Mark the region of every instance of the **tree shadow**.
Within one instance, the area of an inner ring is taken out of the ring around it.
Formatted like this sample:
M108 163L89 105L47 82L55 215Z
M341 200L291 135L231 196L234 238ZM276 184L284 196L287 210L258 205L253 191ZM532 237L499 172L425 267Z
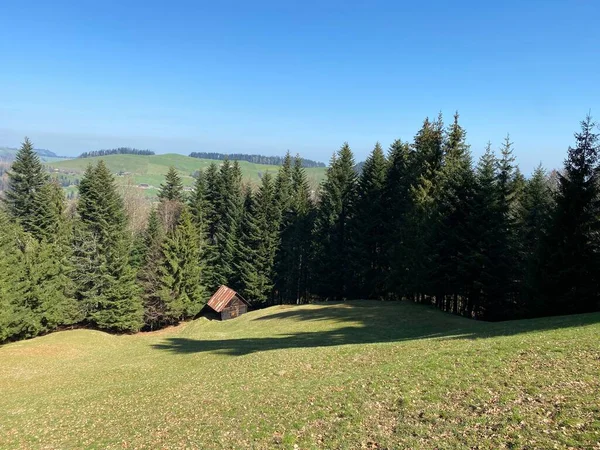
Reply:
M362 344L398 342L410 340L439 338L450 339L480 339L588 325L600 322L600 313L561 316L501 322L489 322L477 321L441 312L432 307L404 302L353 301L344 303L330 303L311 308L292 308L256 318L251 321L269 322L285 320L295 322L312 322L327 321L341 326L324 331L301 331L277 334L269 337L251 337L234 339L204 340L175 337L168 338L163 342L153 345L155 349L183 354L209 352L219 354L238 356L265 351L281 349L320 347L327 347L351 344Z

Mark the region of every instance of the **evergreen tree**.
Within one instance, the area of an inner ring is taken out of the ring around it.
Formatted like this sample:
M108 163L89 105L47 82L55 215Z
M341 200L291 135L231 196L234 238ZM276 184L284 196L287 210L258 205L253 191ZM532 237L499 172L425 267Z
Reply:
M21 257L23 245L23 233L17 224L11 222L7 214L0 207L0 272L3 276L0 276L0 342L25 336L23 323L24 324L28 315L26 306L23 301L27 287L24 264Z
M182 211L177 225L173 233L167 236L162 245L162 257L163 263L160 270L161 299L165 306L165 319L174 322L193 317L199 313L206 301L202 277L202 267L200 263L200 254L199 239L197 229L192 220L192 215L186 206Z
M498 311L498 294L496 290L499 284L495 264L495 250L498 246L498 225L500 221L499 194L497 170L498 162L489 142L485 151L480 159L477 168L474 216L471 230L472 248L473 252L470 256L470 265L463 270L472 274L473 283L466 307L466 312L474 317L489 316L489 311Z
M457 112L453 124L449 127L444 148L444 164L440 172L440 188L437 192L433 243L432 247L433 257L431 280L436 296L438 307L457 313L462 313L465 305L460 301L468 296L471 282L468 269L469 263L467 259L471 253L470 241L475 181L469 146L466 142L466 131L459 125Z
M142 251L140 255L142 262L138 275L138 279L142 288L142 296L144 312L144 324L151 329L157 328L169 322L165 319L166 310L166 306L161 295L161 269L163 262L163 243L165 237L157 211L154 207L149 214L147 226L142 235Z
M81 320L77 303L72 296L72 283L69 277L69 266L66 262L66 248L58 236L54 242L39 241L24 231L16 224L11 224L5 214L0 210L0 267L2 275L0 282L0 342L9 339L32 337L55 329L59 326L71 324Z
M219 201L219 175L217 165L211 162L204 175L204 186L205 190L204 199L204 203L206 210L205 218L206 217L207 238L209 245L215 243L216 235L216 230L219 219L217 208Z
M214 186L207 185L207 200L209 207L208 223L209 235L209 243L207 247L207 275L206 284L210 291L214 291L221 285L231 285L235 290L238 286L234 286L236 265L235 257L238 253L240 220L242 209L242 191L241 182L242 178L241 171L236 161L232 164L226 159L221 166L217 174L207 172L207 183L211 177Z
M164 183L160 185L158 196L160 202L158 212L162 222L162 227L169 233L173 232L178 222L180 214L184 204L183 184L179 175L175 168L171 166L166 174Z
M357 176L354 170L354 157L349 146L346 142L332 159L327 172L327 177L321 188L321 198L315 224L316 241L315 258L317 281L317 290L322 297L329 298L347 298L352 295L353 280L351 256L351 235L349 227L353 217L356 198L356 184Z
M172 166L170 166L167 173L165 177L165 183L161 184L159 188L158 197L161 201L169 201L184 202L183 186L181 178L176 169Z
M46 182L39 189L34 197L33 201L31 218L29 222L30 232L39 239L44 239L49 242L53 241L59 234L61 225L63 222L63 212L65 208L65 204L64 193L61 186L55 182Z
M76 295L87 313L87 319L100 328L118 331L137 331L142 325L143 309L136 282L135 272L129 263L130 241L126 228L127 223L122 200L117 192L113 177L102 160L95 167L89 166L79 185L79 198L77 209L81 225L77 227L74 242L74 261L79 279Z
M79 307L73 296L74 285L70 276L69 254L62 242L47 242L25 237L25 244L22 250L22 256L24 263L24 272L27 288L22 293L22 299L30 310L27 333L24 337L28 337L51 331L62 325L69 325L82 320Z
M277 268L277 287L281 298L287 301L292 301L299 303L308 296L309 268L309 261L311 245L311 231L313 227L313 209L310 195L311 195L305 171L301 160L298 155L294 161L291 178L292 184L290 205L286 218L287 226L281 230L280 259L280 264Z
M524 283L522 295L524 302L524 313L530 316L544 314L543 306L545 299L542 295L543 290L541 285L545 254L543 246L547 238L552 215L555 207L548 179L544 170L540 164L535 170L530 180L527 181L524 189L522 205L520 212L520 234L519 239L521 244L524 278Z
M384 221L386 245L385 259L388 270L386 285L386 290L393 295L401 298L410 296L413 292L408 289L410 275L408 269L409 262L408 247L409 237L408 220L412 205L410 190L414 177L412 160L413 156L409 144L396 140L390 147L388 159L388 169L384 191L384 203L387 207L387 216Z
M405 244L407 248L406 253L408 257L408 288L412 295L422 300L428 298L433 293L431 284L428 279L432 269L432 261L434 253L432 246L433 242L435 202L439 189L440 173L443 163L443 124L441 114L434 123L425 118L422 128L415 137L413 146L414 152L412 159L412 176L413 180L410 190L411 205L407 219L407 238Z
M279 214L281 218L281 226L283 230L288 224L288 215L289 215L292 202L293 191L292 170L292 159L288 150L274 182L275 200L278 206Z
M493 255L495 266L495 275L497 280L496 293L497 298L494 304L495 310L490 309L488 317L501 319L513 316L518 306L517 281L519 276L518 269L520 264L519 257L519 252L517 217L522 187L522 179L514 164L515 159L513 155L512 145L508 135L501 148L501 157L498 163L497 178L498 194L498 221L496 225L496 241Z
M384 237L387 208L384 199L387 171L387 162L381 146L378 142L371 154L366 160L357 185L357 197L354 220L352 229L354 253L352 259L356 264L354 271L356 275L355 281L358 288L358 294L369 298L383 297L385 293L385 279L387 270L385 259L385 248Z
M557 206L548 244L548 255L545 279L543 283L545 287L544 293L549 302L547 314L579 313L597 310L600 279L600 216L598 164L600 147L598 134L594 132L596 124L589 115L581 123L581 131L575 134L576 146L569 148L563 174L559 174L559 184L556 199Z
M255 303L268 303L272 296L275 258L279 242L279 206L276 201L275 189L270 174L266 173L262 178L261 185L254 200L246 198L250 213L245 215L245 222L244 226L246 245L253 260L247 259L242 281L246 298Z
M284 236L288 236L293 214L292 208L293 194L292 167L292 160L289 151L288 151L278 172L274 185L278 216L276 219L279 226L279 233L282 238L276 252L274 275L275 288L278 296L281 301L290 295L288 289L288 266L293 255L288 254L289 246L285 241Z
M193 219L194 224L196 225L201 243L207 237L208 227L208 202L206 198L207 190L205 175L202 171L199 171L196 177L193 190L188 202Z
M4 200L7 206L8 213L15 219L21 223L25 231L31 231L35 208L35 198L38 192L48 180L48 176L44 171L38 155L35 151L32 144L27 137L19 150L8 174L8 187L6 191Z
M260 293L257 287L261 284L259 279L260 275L259 270L256 265L258 256L260 233L257 222L255 199L252 190L250 186L245 186L243 196L244 198L240 220L238 253L237 255L236 270L237 274L235 282L244 297L256 306L267 299L260 298Z

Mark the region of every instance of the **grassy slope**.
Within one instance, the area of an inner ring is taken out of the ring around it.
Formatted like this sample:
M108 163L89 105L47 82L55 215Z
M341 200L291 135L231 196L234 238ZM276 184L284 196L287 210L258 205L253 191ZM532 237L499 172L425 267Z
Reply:
M63 170L73 170L81 174L90 163L95 164L99 159L103 159L111 171L116 173L121 171L132 173L135 184L145 183L157 187L163 182L169 166L174 166L183 177L184 184L190 186L194 183L191 174L197 170L206 169L212 162L220 164L220 161L193 158L178 154L164 154L151 156L135 155L111 155L103 157L97 157L56 162L48 165ZM259 174L269 172L275 175L278 170L278 166L253 164L245 161L239 161L243 173L244 179L254 184L258 184L260 180ZM325 168L307 168L306 173L312 185L317 186L325 176Z
M284 448L378 448L468 448L517 448L592 447L600 442L600 314L561 317L491 324L471 321L417 305L405 303L354 302L343 304L279 307L253 312L234 320L221 323L203 319L159 332L120 337L86 329L62 332L0 347L0 448L271 448L279 444Z

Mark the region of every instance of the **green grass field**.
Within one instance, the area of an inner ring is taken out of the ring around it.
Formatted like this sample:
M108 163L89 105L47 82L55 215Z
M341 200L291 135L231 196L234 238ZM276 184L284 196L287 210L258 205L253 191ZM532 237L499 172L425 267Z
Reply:
M593 314L496 323L475 322L415 304L358 301L345 303L271 307L225 322L198 320L158 332L119 336L88 330L71 330L0 347L0 448L153 448L599 448L600 440L600 314Z
M220 165L221 161L193 158L178 154L164 154L151 156L137 155L112 155L101 157L78 159L49 163L48 166L64 171L71 171L81 175L89 164L94 164L102 158L113 173L126 172L130 173L134 183L138 185L144 183L152 187L146 190L150 195L155 195L157 187L164 181L164 177L170 166L174 166L179 172L185 186L192 186L194 181L192 175L195 171L206 169L212 162ZM245 161L239 162L243 174L244 180L254 185L260 184L260 175L268 172L275 175L279 168L278 166L253 164ZM307 168L306 171L308 180L312 187L316 188L325 177L326 168Z

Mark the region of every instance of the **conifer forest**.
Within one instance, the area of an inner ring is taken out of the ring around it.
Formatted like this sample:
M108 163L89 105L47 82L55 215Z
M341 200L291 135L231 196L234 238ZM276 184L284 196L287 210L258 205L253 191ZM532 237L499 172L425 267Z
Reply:
M168 172L143 226L134 228L113 175L102 161L88 167L80 181L76 199L67 202L62 186L49 177L29 140L25 139L8 173L0 214L0 342L22 339L74 326L117 332L153 330L196 317L217 287L224 284L241 293L255 308L286 303L300 304L320 300L374 299L425 303L451 314L489 321L591 312L600 310L600 146L598 128L590 116L583 119L565 156L563 167L547 171L540 165L528 178L520 172L509 135L499 146L488 144L479 160L474 161L457 113L447 125L441 115L434 120L426 119L411 141L396 140L386 149L377 142L358 174L352 148L345 142L329 161L326 179L316 191L309 186L301 157L286 155L275 177L265 172L258 187L244 183L237 161L224 159L199 172L192 191L186 191L174 167Z

